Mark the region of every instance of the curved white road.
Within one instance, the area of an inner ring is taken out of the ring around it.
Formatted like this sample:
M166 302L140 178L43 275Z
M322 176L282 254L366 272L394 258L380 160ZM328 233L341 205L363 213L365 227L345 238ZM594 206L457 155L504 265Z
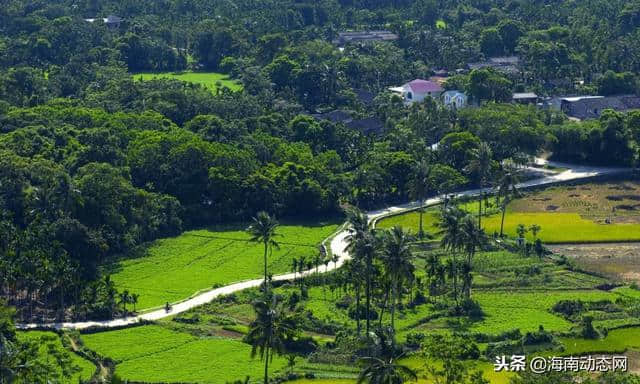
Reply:
M110 328L127 326L142 321L151 321L160 319L187 311L193 308L207 303L220 296L226 295L249 288L258 287L264 279L256 279L232 284L200 293L193 297L178 303L173 304L172 310L168 312L163 309L155 310L135 316L103 321L95 321L75 322L18 324L17 328L24 329L39 328L62 329L83 329L93 327L99 327ZM566 169L563 172L528 181L520 184L518 188L525 188L613 174L629 172L628 168L595 167L587 166L579 166L536 159L536 163L540 165L547 164ZM350 256L345 252L347 231L343 229L330 241L331 252L339 256L339 260L336 264L330 263L327 270L330 271L340 267ZM414 202L401 205L393 206L378 210L367 212L370 221L374 222L386 216L413 210L419 208L419 202ZM482 192L478 189L457 193L456 197L475 196ZM294 273L273 276L275 281L294 280ZM437 197L425 200L425 206L441 203L441 198ZM313 270L303 272L303 275L313 274ZM324 272L321 267L320 271Z

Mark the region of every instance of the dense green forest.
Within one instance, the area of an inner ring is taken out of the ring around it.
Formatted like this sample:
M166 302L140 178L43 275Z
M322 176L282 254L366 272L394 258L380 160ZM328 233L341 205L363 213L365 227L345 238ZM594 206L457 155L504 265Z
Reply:
M548 149L558 158L603 164L632 165L636 161L640 114L605 113L601 119L585 123L568 122L560 113L503 103L514 90L533 89L541 93L629 93L637 90L640 2L616 1L383 1L217 1L213 0L93 1L5 1L0 10L0 198L0 293L19 307L22 318L36 317L41 310L60 318L104 318L114 315L117 293L108 276L101 276L100 265L152 239L179 234L184 229L246 220L262 209L280 217L337 215L345 202L364 208L414 198L412 166L421 159L432 163L437 171L430 179L429 194L444 193L469 185L478 185L484 177L470 167L473 152L484 142L491 146L494 162L510 158L519 161ZM435 69L455 70L493 55L520 55L526 69L515 77L484 69L452 77L446 86L464 88L482 107L451 112L431 100L408 108L384 89L432 74ZM135 81L135 71L209 70L224 73L242 83L243 91L217 90L170 79ZM373 116L384 122L384 132L370 135L308 115L335 108L349 109L359 116ZM343 51L330 42L341 30L384 29L400 36L395 43L346 46ZM113 15L124 19L116 28L84 19ZM362 89L379 95L369 105L356 94Z

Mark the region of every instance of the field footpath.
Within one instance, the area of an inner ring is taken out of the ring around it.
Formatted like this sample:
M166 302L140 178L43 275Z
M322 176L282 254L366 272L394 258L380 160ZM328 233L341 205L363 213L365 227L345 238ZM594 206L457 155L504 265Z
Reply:
M110 320L98 321L17 324L17 329L67 329L108 328L122 328L142 322L158 320L184 312L196 307L208 303L218 297L230 294L250 288L260 287L264 279L254 279L234 283L221 287L204 291L187 299L173 304L171 310L159 309L137 315ZM516 187L523 189L545 185L554 184L603 176L627 173L632 172L630 168L597 167L550 162L543 159L536 159L536 165L549 165L567 170L562 172L521 183ZM327 251L334 255L339 255L339 261L328 265L327 272L341 267L350 256L346 250L348 232L343 224L338 231L322 242L324 246L330 239ZM385 217L401 214L421 208L420 202L411 202L409 203L367 212L370 223L375 226L376 222ZM491 189L474 189L453 194L456 198L478 196L482 191L487 192ZM288 273L272 277L274 281L290 281L301 274ZM435 197L424 201L424 207L442 203L442 197ZM315 269L302 272L303 277L314 273Z

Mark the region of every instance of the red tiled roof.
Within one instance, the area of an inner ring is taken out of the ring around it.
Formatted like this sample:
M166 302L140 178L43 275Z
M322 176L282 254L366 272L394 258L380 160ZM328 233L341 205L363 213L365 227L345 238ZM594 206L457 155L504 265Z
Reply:
M415 93L425 94L431 92L440 92L443 90L441 86L435 82L419 79L417 79L412 81L407 84L412 90Z

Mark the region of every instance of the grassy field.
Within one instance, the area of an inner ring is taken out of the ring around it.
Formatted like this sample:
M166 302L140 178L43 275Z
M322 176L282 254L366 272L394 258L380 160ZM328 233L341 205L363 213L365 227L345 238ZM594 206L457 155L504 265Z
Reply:
M616 183L591 183L577 186L553 187L527 195L509 204L503 229L508 236L516 236L516 228L520 223L529 226L537 223L542 229L537 236L547 243L586 243L640 241L640 184L633 182L620 182ZM418 232L418 211L382 219L377 225L381 228L387 228L397 224ZM501 215L493 208L493 213L483 219L483 226L488 235L500 231ZM425 230L433 234L438 231L437 208L430 208L424 215ZM477 202L461 204L463 208L475 213L477 209ZM530 232L527 236L531 241L534 237Z
M577 356L592 353L622 353L630 349L640 350L640 328L634 327L611 330L605 338L591 340L571 338L561 338L560 340L565 347L563 354Z
M242 89L242 86L235 81L228 78L228 76L224 74L212 72L198 72L184 71L186 72L174 73L170 72L158 73L139 73L133 74L134 80L148 80L165 78L200 84L214 91L218 88L218 82L222 87L226 87L233 91L237 91Z
M200 290L208 289L215 285L222 285L243 280L262 277L263 268L263 245L248 242L249 237L243 230L211 230L190 231L176 237L156 241L138 254L114 264L109 267L112 272L112 278L119 290L125 289L140 295L138 309L150 308L185 299ZM278 229L281 236L276 239L281 243L280 249L274 249L269 259L269 272L276 274L290 271L292 258L303 256L308 260L318 253L318 246L322 240L334 232L337 227L337 223L324 223L313 226L283 225Z
M181 332L175 332L159 326L150 325L114 331L83 335L82 339L87 347L104 356L109 356L117 361L116 374L123 379L150 382L176 382L221 383L237 379L243 379L247 375L253 378L262 377L263 365L259 358L251 359L250 354L251 347L237 340L216 337L200 338ZM276 371L285 366L285 359L278 357L274 357L271 370Z
M419 230L419 212L415 211L385 218L377 222L376 228L385 229L397 226L401 226L409 229L415 234L417 234ZM437 210L432 208L425 211L423 215L423 230L434 237L440 230L438 226L438 214Z
M536 331L541 324L548 331L567 331L572 327L571 323L561 317L550 312L552 306L562 300L572 300L595 301L608 299L614 301L619 295L602 291L594 290L590 291L548 291L526 292L509 291L475 292L474 297L480 304L486 316L480 321L469 324L469 330L489 334L496 334L518 328L524 333L528 331Z
M50 354L47 345L50 341L56 350L63 350L64 348L59 336L55 333L51 332L35 331L30 331L26 332L18 332L18 337L22 340L35 340L41 345L40 350L40 355L39 359L43 361L52 361L56 358ZM71 357L73 365L79 368L79 371L70 378L66 380L63 380L63 383L75 384L79 382L79 380L89 380L96 370L96 366L91 362L82 358L69 350L69 356Z

